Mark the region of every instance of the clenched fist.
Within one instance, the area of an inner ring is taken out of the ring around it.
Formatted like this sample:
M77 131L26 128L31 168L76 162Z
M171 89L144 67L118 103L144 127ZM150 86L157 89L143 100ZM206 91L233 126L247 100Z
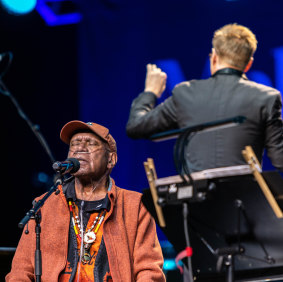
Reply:
M143 91L149 91L154 93L158 98L161 97L161 96L164 91L166 87L166 83L167 77L166 73L164 72L154 64L147 64L147 71L145 83L145 90Z

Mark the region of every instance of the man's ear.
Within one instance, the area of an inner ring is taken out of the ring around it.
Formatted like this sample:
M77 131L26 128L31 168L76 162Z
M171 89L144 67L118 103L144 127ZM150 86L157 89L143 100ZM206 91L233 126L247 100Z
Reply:
M212 48L211 59L212 63L215 64L216 64L218 60L218 56L214 48Z
M107 168L110 169L111 169L116 165L117 161L117 153L115 152L110 152L109 154Z
M216 53L215 49L213 48L212 47L212 51L210 55L210 67L211 75L213 75L216 71L217 70L217 66L219 59L218 55Z
M250 69L253 63L254 59L252 56L251 58L246 66L244 70L244 73L248 72Z

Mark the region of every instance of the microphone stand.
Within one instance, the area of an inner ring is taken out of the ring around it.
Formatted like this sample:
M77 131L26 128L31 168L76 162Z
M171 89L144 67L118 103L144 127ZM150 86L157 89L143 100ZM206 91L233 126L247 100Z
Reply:
M56 182L41 200L40 200L27 212L26 216L22 219L18 225L19 228L23 229L30 219L34 219L36 223L35 227L36 239L35 261L35 270L36 282L40 282L41 281L42 269L42 262L40 246L40 238L41 228L40 224L41 220L41 215L39 209L43 206L45 202L51 195L54 192L59 188L57 187L63 183L62 176L62 174L59 175L61 176L57 178ZM26 230L25 233L28 234L28 230Z

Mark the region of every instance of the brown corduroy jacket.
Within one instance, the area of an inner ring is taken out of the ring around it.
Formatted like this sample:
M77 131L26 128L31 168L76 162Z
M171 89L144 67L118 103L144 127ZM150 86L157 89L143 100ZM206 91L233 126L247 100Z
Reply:
M153 219L147 211L141 201L141 194L136 192L123 189L116 186L113 180L113 184L108 196L111 202L111 209L105 220L103 234L108 256L110 271L114 282L151 281L165 281L165 277L162 271L163 259L162 252L157 237L155 223ZM70 215L66 199L61 187L58 195L52 194L47 200L41 209L42 219L41 225L42 229L41 236L42 266L42 282L48 281L53 282L58 281L59 275L65 267L67 260L68 238ZM6 277L6 281L34 281L34 260L35 242L34 221L30 221L29 226L30 233L27 235L23 233L16 251L12 264L11 272Z

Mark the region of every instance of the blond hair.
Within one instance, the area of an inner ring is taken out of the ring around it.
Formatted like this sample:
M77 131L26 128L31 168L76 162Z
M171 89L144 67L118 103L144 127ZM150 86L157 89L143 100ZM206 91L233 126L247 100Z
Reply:
M229 24L215 31L212 42L213 47L216 53L222 61L233 66L242 70L244 70L246 66L252 57L257 47L257 41L255 35L246 27L236 24Z

